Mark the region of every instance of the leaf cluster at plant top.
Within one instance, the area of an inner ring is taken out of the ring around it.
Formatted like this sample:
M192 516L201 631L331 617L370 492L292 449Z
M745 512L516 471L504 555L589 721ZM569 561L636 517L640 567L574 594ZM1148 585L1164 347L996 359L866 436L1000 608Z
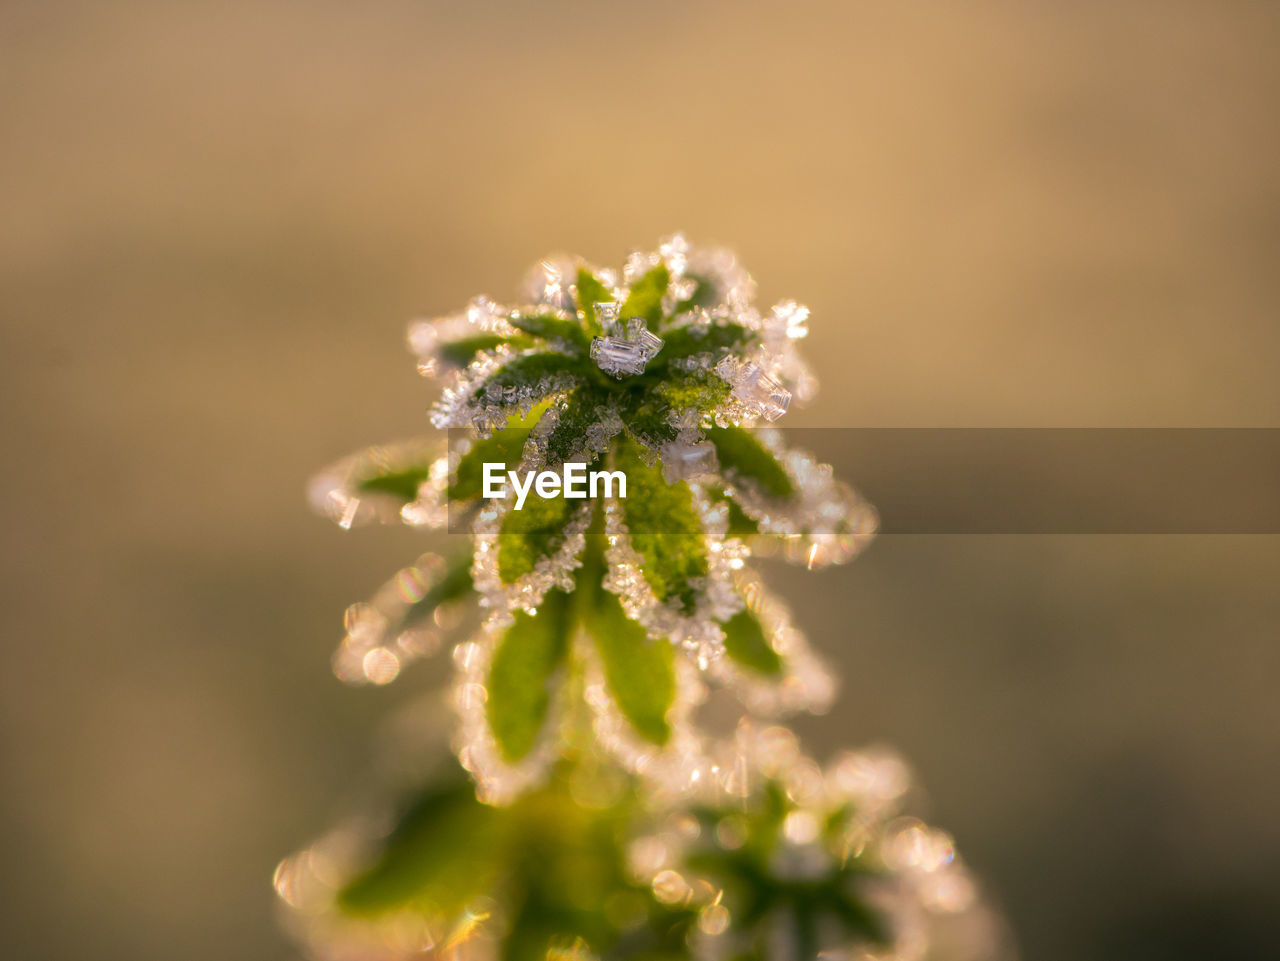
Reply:
M452 957L673 959L809 957L832 946L908 961L907 944L934 943L935 914L969 917L979 903L944 834L897 819L906 783L901 762L869 752L824 770L800 753L787 729L754 720L827 709L836 681L750 563L754 554L771 554L812 567L849 561L875 532L875 512L825 466L766 426L814 386L795 345L807 334L808 310L789 300L759 311L751 278L725 251L694 248L678 235L630 257L621 273L562 257L540 263L519 306L477 298L458 315L414 324L409 339L422 373L445 379L430 416L435 427L467 434L450 445L422 438L370 448L330 466L311 486L314 506L346 528L374 521L471 532L466 548L447 561L425 554L347 614L347 632L333 660L337 676L355 683L387 684L418 658L453 643L454 751L470 782L431 783L384 839L353 831L341 886L317 883L318 850L281 866L276 886L301 917L301 935L320 957L400 961L430 944ZM483 497L483 464L525 471L572 462L597 463L627 475L628 494L587 501L529 495L521 510ZM698 709L712 687L723 687L740 701L743 718L730 739L698 724ZM480 611L479 630L462 636L457 609Z

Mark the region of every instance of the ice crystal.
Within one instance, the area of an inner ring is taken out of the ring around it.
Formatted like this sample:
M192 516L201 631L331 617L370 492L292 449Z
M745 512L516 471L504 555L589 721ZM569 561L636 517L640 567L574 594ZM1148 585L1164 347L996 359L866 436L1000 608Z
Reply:
M776 421L786 413L791 401L791 392L777 380L765 373L758 363L750 361L741 364L731 356L726 356L714 369L732 388L730 396L749 412L771 422Z
M662 446L660 454L664 478L669 484L715 474L718 468L714 445L699 438L697 431L685 429L673 440Z
M597 302L593 305L598 319L607 336L614 337L623 337L623 331L618 325L618 319L621 305L615 301L607 301L605 302Z
M649 331L644 320L637 317L629 318L626 323L625 332L621 331L617 316L617 305L612 303L604 304L596 304L597 316L601 318L607 335L593 339L590 350L590 356L603 371L619 379L626 375L634 375L643 373L647 365L659 352L663 344L662 339Z

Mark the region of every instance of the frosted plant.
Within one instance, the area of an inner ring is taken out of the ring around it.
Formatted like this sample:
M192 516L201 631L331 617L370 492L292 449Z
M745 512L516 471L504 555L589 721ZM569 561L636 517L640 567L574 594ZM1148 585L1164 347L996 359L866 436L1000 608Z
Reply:
M811 567L849 561L875 533L876 513L823 465L767 427L816 386L795 345L807 334L808 310L791 300L760 312L750 277L727 251L693 248L678 234L629 258L620 273L559 256L537 265L515 307L478 297L459 315L412 324L408 339L422 373L444 380L430 420L450 437L370 448L325 470L311 485L312 504L345 528L372 522L467 531L467 547L451 560L424 554L370 599L349 609L334 672L348 683L389 684L412 660L452 646L455 755L470 779L437 778L387 837L352 826L282 863L275 882L300 935L320 959L503 958L893 959L993 957L997 930L945 836L902 814L906 766L888 754L849 755L825 771L801 753L790 731L753 720L828 708L836 680L749 563L755 554L775 554ZM521 505L484 496L488 464L526 474L570 464L620 472L627 482L591 500L532 495ZM698 708L713 685L736 694L744 717L733 737L718 737L698 723ZM479 628L464 634L458 611L478 610Z

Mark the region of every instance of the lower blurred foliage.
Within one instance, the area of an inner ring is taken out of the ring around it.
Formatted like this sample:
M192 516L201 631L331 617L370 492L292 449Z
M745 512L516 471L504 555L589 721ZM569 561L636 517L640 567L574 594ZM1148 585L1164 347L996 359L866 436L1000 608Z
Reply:
M799 957L816 957L821 947L817 934L832 921L839 923L850 934L873 945L886 945L891 939L888 926L853 889L859 874L875 872L854 853L841 862L818 871L778 872L775 856L784 840L783 831L787 816L794 808L780 784L769 782L749 818L730 813L721 825L723 813L707 807L698 811L699 828L695 837L717 837L736 828L740 833L736 849L725 850L722 846L706 846L687 856L688 865L722 885L730 900L739 905L739 923L750 929L776 912L788 913L793 919ZM843 807L832 814L822 825L815 825L829 848L840 849L843 824L851 812Z
M497 941L496 956L515 961L542 959L559 950L566 957L588 945L592 952L637 959L689 958L686 939L698 916L694 908L660 903L649 888L628 875L624 848L643 814L633 785L616 771L567 761L545 787L525 794L509 807L492 807L477 801L473 784L459 770L431 783L404 810L392 831L366 855L368 863L331 893L330 904L310 903L303 910L328 917L323 926L328 930L334 914L345 918L364 944L359 956L392 958L416 952L400 939L408 926L416 928L421 940L415 951L438 947L456 950L464 944L485 945L485 957ZM423 925L405 925L406 915L422 919ZM340 947L332 956L347 957Z
M656 799L613 762L584 751L559 761L549 782L501 808L477 801L473 784L454 768L432 779L390 822L358 820L280 864L275 883L296 933L322 961L405 961L412 957L454 961L533 961L595 958L634 961L865 961L945 957L974 961L1005 956L999 925L982 906L948 836L900 813L909 782L902 761L880 748L843 755L825 771L806 758L783 729L742 727L735 737L737 761L725 766L727 788L690 800Z

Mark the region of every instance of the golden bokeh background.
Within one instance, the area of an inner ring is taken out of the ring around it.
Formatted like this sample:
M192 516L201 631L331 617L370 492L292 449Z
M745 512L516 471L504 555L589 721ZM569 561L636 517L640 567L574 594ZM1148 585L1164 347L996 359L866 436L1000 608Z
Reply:
M1256 2L583 3L5 2L0 8L0 290L4 517L0 957L19 959L284 959L294 954L274 926L270 869L364 794L380 727L436 681L429 668L380 691L343 689L327 670L341 611L426 544L403 530L344 534L306 513L302 492L309 472L353 447L422 432L430 394L401 346L408 317L454 309L479 291L510 298L525 267L552 249L609 263L675 229L737 248L769 300L792 295L814 309L808 348L824 386L817 403L788 422L832 426L1276 426L1280 402L1280 6ZM771 571L847 682L835 712L801 725L816 751L887 738L913 758L933 808L1008 912L1027 959L1272 957L1280 834L1280 544L1276 537L886 536L854 566L813 575Z

